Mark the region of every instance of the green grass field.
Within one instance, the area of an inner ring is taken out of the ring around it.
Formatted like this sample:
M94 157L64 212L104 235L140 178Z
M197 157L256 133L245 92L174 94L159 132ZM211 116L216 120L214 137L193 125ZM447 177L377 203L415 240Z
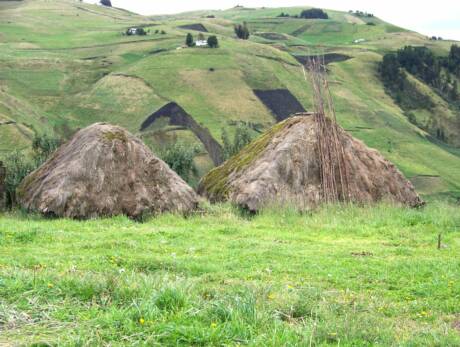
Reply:
M434 202L419 211L382 205L375 207L331 206L303 216L289 210L279 211L267 210L254 217L246 217L227 205L206 206L203 214L185 218L166 214L139 224L124 218L88 221L49 220L17 213L0 215L0 346L53 346L206 346L456 346L460 345L460 207ZM438 234L442 234L442 248L437 250Z

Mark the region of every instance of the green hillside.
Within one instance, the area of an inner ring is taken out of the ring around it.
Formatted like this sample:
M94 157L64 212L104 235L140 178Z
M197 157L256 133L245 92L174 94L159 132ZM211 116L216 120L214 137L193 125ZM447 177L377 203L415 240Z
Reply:
M200 143L196 133L186 126L169 125L167 119L161 119L141 133L141 124L154 112L171 102L177 102L202 128L207 128L214 139L220 141L223 126L231 133L240 122L252 123L255 129L264 129L277 122L274 116L252 90L287 89L308 110L312 105L310 85L305 80L301 65L295 57L319 53L333 53L346 56L347 60L327 64L339 121L343 127L391 160L413 181L420 192L429 195L446 194L460 196L460 149L437 141L409 122L403 111L385 91L376 71L384 53L409 45L425 45L440 55L446 55L453 42L430 40L421 35L384 22L377 18L327 10L329 20L312 20L276 17L281 13L299 14L302 8L264 9L237 8L225 11L205 11L158 17L143 17L123 10L92 5L70 0L26 0L22 1L0 1L0 155L15 149L29 148L34 132L53 132L60 136L69 136L75 129L100 121L118 124L141 136L148 143L160 148L177 140L193 143ZM179 27L200 24L219 38L220 49L182 48L188 31L197 36L199 32ZM452 117L452 110L424 82L416 80L417 86L436 103L435 115L418 109L416 117ZM248 41L235 39L233 25L246 21L252 34ZM214 165L204 148L196 159L201 175ZM123 33L132 26L146 28L147 36L127 36Z

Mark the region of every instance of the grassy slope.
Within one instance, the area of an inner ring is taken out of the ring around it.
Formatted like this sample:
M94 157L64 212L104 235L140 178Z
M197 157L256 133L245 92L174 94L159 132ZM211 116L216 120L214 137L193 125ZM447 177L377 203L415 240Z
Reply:
M216 205L204 215L187 218L164 216L139 224L123 218L84 222L42 219L17 215L0 215L0 321L3 327L0 344L46 342L60 346L131 345L206 345L297 346L302 345L363 346L367 345L430 346L452 346L460 344L458 327L460 307L459 238L460 217L458 207L434 204L423 210L400 209L383 206L373 208L339 207L324 208L313 215L300 216L290 211L267 211L249 221L225 206ZM445 248L436 250L437 234L442 232Z
M311 106L310 88L305 82L301 69L291 55L315 52L341 52L353 56L352 61L330 64L332 86L341 124L369 145L378 149L401 168L407 176L428 175L440 176L434 186L431 180L417 179L418 188L424 193L460 192L460 160L458 150L440 146L429 141L422 132L411 125L400 110L386 94L376 76L376 68L382 53L409 43L429 45L441 54L447 51L449 43L427 41L423 36L398 28L374 18L375 26L364 25L365 19L329 10L331 20L275 19L280 12L297 13L301 8L215 11L193 13L153 20L123 11L99 7L71 1L53 1L35 0L22 3L0 4L0 118L15 120L21 124L14 126L0 126L0 152L12 148L12 140L23 147L30 141L31 129L61 133L99 121L117 123L136 133L145 117L169 101L177 101L199 122L210 129L215 138L220 139L221 128L236 120L250 121L267 127L274 123L272 115L254 95L250 89L288 88L309 110ZM201 23L219 36L221 48L217 50L199 49L176 50L183 42L186 31L176 29L179 24ZM248 42L233 39L233 22L248 21L253 32L273 32L285 34L286 40L270 41L254 34ZM151 35L132 38L120 34L131 25L153 25ZM165 129L166 134L155 133L155 138L145 140L157 143L183 134L174 130ZM351 41L365 37L366 43L356 45ZM155 29L167 31L167 35L153 34ZM186 141L197 142L195 137L186 135ZM218 17L213 19L201 18L211 13ZM440 105L440 112L446 115L445 105ZM209 157L202 166L209 167ZM365 131L356 127L373 128Z

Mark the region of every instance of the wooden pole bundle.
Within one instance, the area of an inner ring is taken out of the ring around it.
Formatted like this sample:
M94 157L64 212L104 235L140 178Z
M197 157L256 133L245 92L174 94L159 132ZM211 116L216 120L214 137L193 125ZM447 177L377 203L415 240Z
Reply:
M317 128L317 145L318 157L320 165L320 176L322 187L323 200L327 203L333 203L339 201L350 201L349 180L348 169L343 144L339 137L338 128L335 110L326 75L324 59L318 56L309 60L307 66L313 89L314 104L315 112L314 117Z

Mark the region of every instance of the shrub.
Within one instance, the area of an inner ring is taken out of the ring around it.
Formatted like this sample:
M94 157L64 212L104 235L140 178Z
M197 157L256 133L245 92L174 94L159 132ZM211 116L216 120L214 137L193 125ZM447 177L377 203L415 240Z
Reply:
M210 36L207 41L208 46L211 48L218 48L219 45L218 40L216 36Z
M231 141L225 128L222 129L222 133L221 137L223 146L223 156L225 160L235 155L240 152L242 148L249 144L252 140L252 138L249 127L245 125L239 124L236 129L234 136L233 141Z
M37 164L32 160L26 156L23 152L18 151L14 151L5 157L3 161L6 171L5 182L5 186L7 198L7 206L10 208L14 207L17 203L16 198L16 192L17 188L24 178L30 173L37 168Z
M188 33L186 37L185 43L188 47L192 47L196 45L195 44L193 37L191 33Z
M23 152L15 151L6 156L3 160L4 165L6 170L5 183L7 198L7 204L10 209L17 204L16 197L16 192L17 188L25 177L44 163L55 151L62 142L58 139L45 134L40 135L36 134L32 142L32 155L27 155Z
M163 161L165 161L169 166L174 171L186 181L189 181L191 173L196 175L197 171L194 161L194 157L201 151L201 146L192 146L179 142L175 142L174 144L164 149L159 151L159 155Z
M302 11L300 15L301 18L310 19L329 19L328 14L321 9L313 8L314 9L310 9Z
M234 29L236 34L238 38L245 40L249 39L250 35L249 29L247 27L246 23L243 23L243 25L240 24L236 25Z

